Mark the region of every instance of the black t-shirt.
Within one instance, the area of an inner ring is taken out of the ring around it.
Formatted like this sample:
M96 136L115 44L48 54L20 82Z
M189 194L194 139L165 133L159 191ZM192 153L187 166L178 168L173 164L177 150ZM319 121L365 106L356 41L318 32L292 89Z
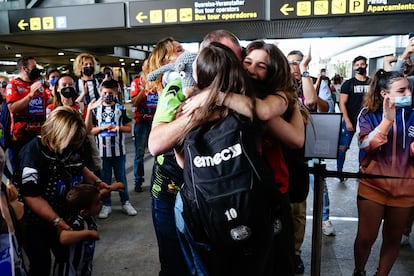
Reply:
M184 182L183 175L183 170L177 163L174 152L171 150L163 154L155 157L152 180L151 181L151 193L153 197L173 203L175 201L175 197Z
M21 179L20 187L20 192L23 197L28 196L42 196L50 205L58 215L64 218L68 216L66 205L66 194L70 187L78 184L83 183L83 171L84 163L81 152L72 152L68 153L64 156L59 157L49 149L41 144L40 137L36 137L23 147L19 153L18 158L18 165L17 172ZM40 218L26 206L26 218L28 223L49 223Z
M362 107L364 95L368 92L369 88L369 77L364 81L359 81L354 77L346 81L345 81L341 87L341 94L348 94L348 100L346 104L346 108L348 112L348 115L355 129L357 121L358 116L360 111Z

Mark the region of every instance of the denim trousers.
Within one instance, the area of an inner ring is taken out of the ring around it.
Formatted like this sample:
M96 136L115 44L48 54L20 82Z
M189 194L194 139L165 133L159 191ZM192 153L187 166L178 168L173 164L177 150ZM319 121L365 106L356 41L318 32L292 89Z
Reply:
M346 152L349 148L355 133L354 131L349 131L347 130L345 121L343 119L341 127L341 131L339 145L337 163L337 170L338 172L342 172L346 156ZM340 149L342 148L346 148L344 150Z
M330 208L330 203L328 190L326 182L326 180L324 177L323 182L323 202L322 217L322 221L326 221L329 220ZM315 179L313 174L309 174L309 182L311 186L312 190L314 190L314 183ZM313 167L313 162L311 159L308 164L309 164L309 167Z
M138 124L134 124L134 138L135 154L133 167L134 171L134 177L135 183L144 183L144 162L145 148L147 147L148 141L149 132L151 128L151 121L142 121Z
M112 170L113 170L116 182L122 182L124 185L124 190L121 192L119 192L120 200L122 204L129 200L128 187L127 183L125 163L126 163L126 158L127 157L124 155L113 157L102 157L102 165L101 178L103 182L110 184L112 183ZM111 206L112 202L111 197L110 195L102 200L105 206Z
M183 203L181 198L180 193L178 193L176 199L174 210L175 214L175 223L177 228L179 240L190 275L207 276L208 274L207 270L200 257L198 253L198 249L203 247L207 252L211 247L207 244L200 243L195 241L187 227L185 223L184 219L182 215L183 209Z
M180 245L176 229L174 215L174 201L170 202L166 200L159 199L152 196L152 217L159 250L159 258L161 267L160 276L174 276L188 275L188 271Z

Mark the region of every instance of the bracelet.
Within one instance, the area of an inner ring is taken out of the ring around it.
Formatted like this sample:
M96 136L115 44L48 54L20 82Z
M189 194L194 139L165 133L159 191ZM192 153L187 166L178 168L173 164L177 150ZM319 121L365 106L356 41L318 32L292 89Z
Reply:
M61 217L58 217L52 220L53 227L54 225L56 227L59 223L59 222L63 220Z
M301 77L308 78L310 77L310 75L308 71L304 71L301 75Z

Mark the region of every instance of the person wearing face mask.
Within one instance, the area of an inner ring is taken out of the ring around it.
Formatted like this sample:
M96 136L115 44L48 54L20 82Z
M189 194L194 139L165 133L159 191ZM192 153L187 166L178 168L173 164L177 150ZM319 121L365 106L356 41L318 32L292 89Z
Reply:
M98 63L93 55L86 53L80 53L76 58L73 64L74 74L78 78L75 82L74 87L78 94L76 101L80 104L80 110L82 114L87 114L88 106L91 101L99 99L99 83L98 79L96 79L94 74L99 71L97 68ZM93 163L93 167L89 167L96 175L100 176L100 172L102 168L101 160L99 157L97 146L93 135L88 134L88 138L91 145L91 155L94 161Z
M72 107L76 110L80 111L80 105L76 100L78 95L74 87L74 81L72 77L67 74L61 75L61 77L57 79L55 88L54 93L53 103L49 104L46 111L47 117L53 109L59 106L63 106L63 105Z
M364 96L366 92L368 92L370 78L367 75L367 58L358 55L352 62L355 75L354 77L344 82L341 87L340 96L340 109L343 114L343 119L341 129L340 139L337 162L337 172L342 173L346 156L346 152L349 148L356 129L357 118L361 109ZM345 177L339 176L341 183L345 181Z
M60 71L56 68L55 67L51 67L49 68L48 69L46 75L47 82L49 86L45 89L45 91L49 96L53 97L54 95L54 89L56 82L60 76L61 75Z
M75 88L79 95L77 101L82 102L87 106L91 100L99 98L99 81L93 76L96 72L96 66L97 62L94 56L90 54L86 53L82 53L77 56L73 64L74 73L79 78L76 82Z
M382 244L376 275L381 276L389 274L400 250L400 241L411 210L414 205L414 191L413 187L414 169L414 138L410 133L414 125L414 113L411 107L411 99L412 95L407 78L401 72L395 71L387 72L380 68L375 74L370 84L369 89L364 99L363 107L358 118L358 142L360 150L365 153L360 162L360 172L364 174L371 174L390 177L388 178L360 178L357 197L358 217L358 224L357 233L354 245L355 276L366 275L365 266L370 255L372 247L377 238L380 227L382 224Z
M136 216L137 212L130 202L129 198L125 167L126 159L125 135L131 132L131 120L127 117L125 107L116 101L116 97L118 93L118 82L112 79L105 81L101 84L101 99L90 103L88 115L92 115L92 120L87 116L86 121L88 130L90 128L89 124L92 121L93 126L90 133L97 136L99 155L102 160L102 170L101 172L102 180L111 184L112 176L112 171L114 171L116 181L124 183L124 190L119 193L121 203L123 212L130 216ZM111 205L112 205L110 196L103 200L103 205L98 217L102 219L108 218L112 210Z
M17 62L17 67L19 71L19 75L10 81L6 89L6 100L10 112L11 118L12 145L11 148L14 156L16 156L22 146L28 142L34 137L40 134L41 127L46 118L46 105L50 97L45 91L45 87L41 79L41 70L37 68L36 60L32 57L22 57Z

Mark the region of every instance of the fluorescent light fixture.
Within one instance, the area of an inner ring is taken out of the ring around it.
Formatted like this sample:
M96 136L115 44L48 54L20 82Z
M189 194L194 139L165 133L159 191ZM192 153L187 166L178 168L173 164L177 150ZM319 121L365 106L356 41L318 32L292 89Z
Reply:
M120 58L119 61L122 62L125 60L122 58Z
M70 58L69 61L74 62L75 60L75 58Z
M64 52L58 52L57 55L60 56L64 56L65 55Z
M134 67L135 65L135 63L131 63L131 66Z
M21 55L23 54L17 53L16 52L15 57L19 58L23 56Z
M125 66L125 62L123 62L122 61L121 66Z
M0 60L0 65L10 66L14 66L18 64L17 63L16 61L6 61Z

